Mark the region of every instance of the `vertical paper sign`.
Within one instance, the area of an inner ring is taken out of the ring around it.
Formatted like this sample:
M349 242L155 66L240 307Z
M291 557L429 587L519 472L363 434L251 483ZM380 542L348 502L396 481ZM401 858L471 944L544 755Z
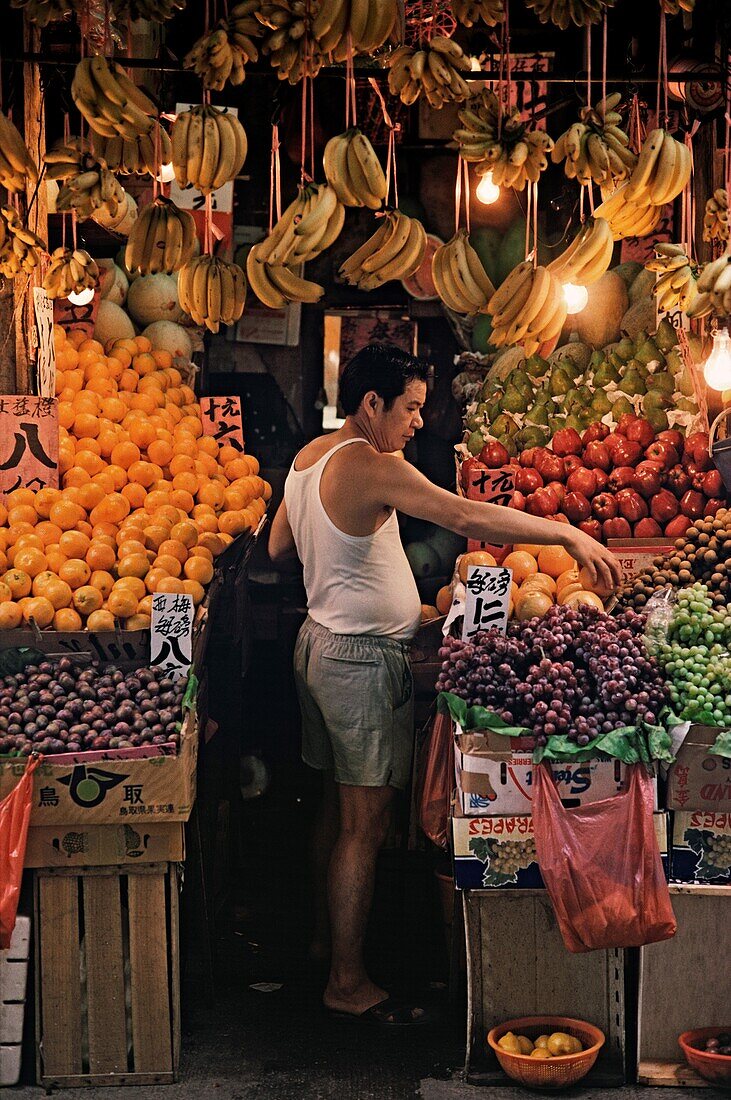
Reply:
M464 494L468 499L505 506L509 506L512 500L515 483L516 465L508 465L495 469L479 466L469 467L469 473L463 481ZM499 560L507 554L506 546L480 542L469 539L468 550L487 550Z
M678 270L674 272L666 270L656 272L655 289L656 329L662 319L666 318L676 329L690 330L690 319L677 302L669 309L664 309L661 305L661 300L663 296L663 288L673 277L677 278L679 274ZM684 242L676 246L684 250L687 256L687 246ZM671 260L674 258L661 256L660 259ZM653 260L658 258L653 251ZM674 244L676 242L666 242Z
M36 490L46 487L58 488L58 413L56 398L25 395L0 395L0 498L20 487Z
M100 295L97 291L89 303L85 305L75 305L66 298L56 298L53 303L53 311L54 321L65 329L67 333L78 330L82 331L87 338L93 337L100 300Z
M487 566L470 566L468 570L462 640L467 641L480 631L496 628L505 633L508 620L508 612L512 581L512 570L508 568Z
M203 434L215 438L218 443L230 445L240 452L244 452L244 443L240 397L201 397L200 400Z
M38 390L40 397L55 397L56 371L55 347L53 337L53 325L54 319L53 304L43 287L33 287L33 293L37 335L37 358Z
M151 665L159 665L174 680L187 676L192 662L192 635L194 608L192 596L186 594L168 593L155 593L152 602L151 631Z

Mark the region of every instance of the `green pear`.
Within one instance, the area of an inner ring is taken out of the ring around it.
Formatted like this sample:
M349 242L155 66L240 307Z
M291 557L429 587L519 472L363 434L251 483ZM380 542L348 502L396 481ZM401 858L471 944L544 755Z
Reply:
M537 446L544 446L548 440L548 432L537 425L531 425L523 428L515 437L515 442L522 450Z
M607 413L611 411L612 405L605 393L601 391L597 391L594 395L591 404L589 408L596 416L599 419Z
M553 396L560 396L568 393L572 386L573 378L562 364L562 365L554 369L551 373L549 381L549 387L550 391Z
M591 403L594 395L592 389L586 385L581 385L577 391L578 399L579 403L584 407L588 407Z
M526 423L544 426L548 426L548 414L546 404L534 404L527 412L525 417Z
M517 389L522 393L526 393L532 396L533 390L533 384L525 371L519 368L515 368L510 374L506 381L506 389L512 387Z
M475 456L479 454L486 443L481 431L475 430L470 435L467 441L467 448L471 455Z
M677 337L676 332L672 324L668 321L667 317L663 317L659 323L655 337L655 342L661 351L666 353L672 350L677 343Z
M537 389L535 395L534 394L536 404L547 405L551 404L553 399L549 391L545 385L543 385Z
M667 368L674 374L684 371L684 364L680 350L676 347L671 349L665 356L666 364Z
M472 414L474 415L467 416L465 420L465 427L470 432L477 432L484 424L484 418L477 414Z
M502 402L502 406L503 410L513 413L524 413L530 405L532 394L525 394L510 384L506 390Z
M618 421L624 414L634 414L634 407L627 397L622 396L613 402L611 410L614 419Z
M635 353L635 359L646 365L651 362L661 360L664 362L664 357L652 338L647 338L642 344Z
M549 370L549 365L547 360L536 354L528 358L525 363L524 368L525 372L532 378L537 379L543 378Z
M614 350L615 354L617 355L626 362L634 356L635 352L635 344L629 337L625 336L618 342Z
M637 369L633 367L629 367L625 373L620 384L622 391L628 395L645 395L647 387L644 380Z
M566 416L549 416L549 427L551 435L552 436L565 426Z
M498 441L504 446L510 457L515 457L519 453L514 438L508 434L503 436L497 436Z
M593 378L593 385L597 388L603 388L610 384L619 382L620 378L620 371L613 365L606 360L595 370Z
M572 387L563 397L558 406L565 412L570 412L576 405L580 404L579 393L578 388Z
M695 393L691 374L689 370L683 369L683 371L675 376L675 384L678 391L685 397L693 397Z
M588 427L597 420L597 416L590 407L588 408L582 408L578 413L578 418L581 424L581 431Z
M564 427L569 428L573 428L579 432L583 431L584 426L580 417L576 412L571 412L566 418Z
M605 361L605 354L601 349L593 350L589 363L588 369L596 369Z
M666 413L662 410L658 410L652 409L645 414L646 418L655 432L666 431L669 427L669 422Z
M694 414L698 414L698 406L696 402L685 397L681 397L675 401L675 408L679 411L689 412Z
M642 398L642 404L643 414L647 416L652 411L659 411L669 407L671 403L670 399L661 392L657 390L651 390Z
M648 380L648 390L658 390L670 399L675 390L675 380L670 372L664 371L661 371L651 374Z
M504 413L497 417L492 425L492 429L493 433L496 437L507 436L513 437L519 429L518 425L514 419Z
M488 422L492 423L501 414L503 407L502 394L497 400L488 405L487 416Z

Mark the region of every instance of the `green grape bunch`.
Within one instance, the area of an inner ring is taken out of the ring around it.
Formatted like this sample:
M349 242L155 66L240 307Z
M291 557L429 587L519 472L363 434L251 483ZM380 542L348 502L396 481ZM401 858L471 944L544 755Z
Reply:
M705 844L705 862L711 866L721 869L728 869L731 865L731 835L719 834L711 834Z
M493 841L491 845L491 858L490 863L493 871L508 875L515 874L518 870L528 868L530 864L536 861L536 854L535 841L532 837L522 841Z

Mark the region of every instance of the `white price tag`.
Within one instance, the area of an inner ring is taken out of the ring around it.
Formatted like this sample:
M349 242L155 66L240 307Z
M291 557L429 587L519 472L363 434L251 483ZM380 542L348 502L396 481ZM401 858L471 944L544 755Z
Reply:
M192 662L192 634L194 610L193 599L189 594L165 593L155 593L152 602L151 631L151 665L159 665L174 680L187 676Z
M197 210L205 210L205 197L196 189L192 187L181 189L174 178L170 185L170 198L180 209ZM229 214L233 212L234 182L230 181L211 193L211 206L213 212ZM176 115L184 112L199 104L185 103L176 103ZM238 108L228 107L227 111L234 117L238 117Z
M505 633L508 620L508 613L512 581L512 570L504 567L478 566L468 567L462 640L467 641L480 631L496 628Z
M41 397L55 397L56 365L55 347L53 339L53 324L54 318L53 303L43 287L33 287L34 308L36 321L37 345L38 392Z

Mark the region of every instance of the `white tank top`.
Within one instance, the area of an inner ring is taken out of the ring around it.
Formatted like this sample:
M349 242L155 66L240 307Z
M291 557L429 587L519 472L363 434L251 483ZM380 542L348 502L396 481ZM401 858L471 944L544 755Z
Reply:
M320 482L325 465L337 451L350 444L369 442L361 437L340 442L307 469L297 471L293 462L285 483L284 494L288 519L303 568L309 615L313 620L336 634L388 636L402 641L411 639L419 628L421 603L416 584L402 545L395 510L374 533L364 536L350 535L337 528L326 512L320 496Z

